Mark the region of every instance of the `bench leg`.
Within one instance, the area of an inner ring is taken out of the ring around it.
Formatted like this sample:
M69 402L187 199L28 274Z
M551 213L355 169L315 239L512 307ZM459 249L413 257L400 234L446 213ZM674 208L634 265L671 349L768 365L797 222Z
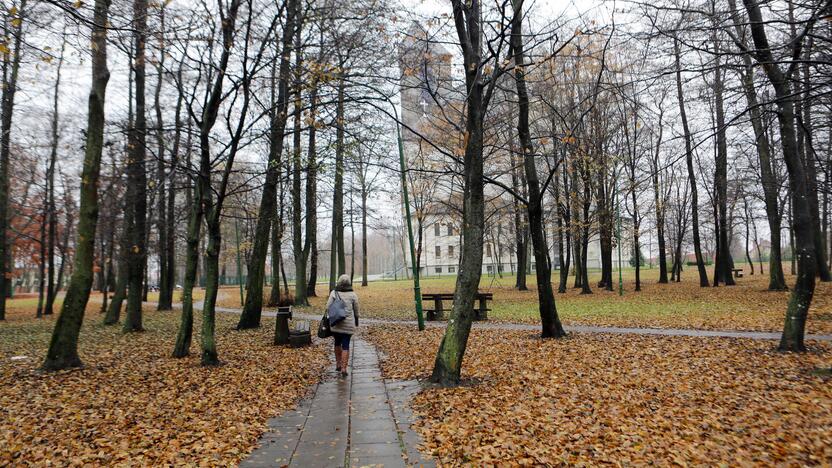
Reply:
M475 312L475 319L479 321L487 320L487 301L484 299L479 299L479 308Z

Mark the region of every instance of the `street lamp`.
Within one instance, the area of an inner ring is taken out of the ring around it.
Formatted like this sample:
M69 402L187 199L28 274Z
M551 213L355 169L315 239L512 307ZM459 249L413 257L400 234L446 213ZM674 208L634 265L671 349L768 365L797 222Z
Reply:
M396 127L396 131L400 163L401 180L403 195L403 200L407 225L410 253L414 284L414 297L416 308L418 327L420 331L425 329L423 314L419 277L419 273L416 261L415 247L410 209L406 175L407 170L404 155L403 144L397 110L392 105Z

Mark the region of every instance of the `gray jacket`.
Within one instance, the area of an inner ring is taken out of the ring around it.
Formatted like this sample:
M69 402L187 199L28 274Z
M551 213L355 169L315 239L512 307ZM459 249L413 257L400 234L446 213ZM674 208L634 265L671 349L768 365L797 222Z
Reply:
M347 318L336 324L331 326L331 332L347 334L351 335L355 333L358 326L359 318L359 313L358 296L352 291L331 291L325 307L328 311L329 306L335 299L336 292L340 298L344 301ZM350 320L350 315L354 316L354 320Z

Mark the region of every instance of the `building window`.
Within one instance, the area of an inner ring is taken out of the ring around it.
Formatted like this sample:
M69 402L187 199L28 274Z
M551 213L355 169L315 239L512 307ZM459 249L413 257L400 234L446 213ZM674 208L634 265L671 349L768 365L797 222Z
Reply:
M440 235L440 225L438 222L434 224L434 235L435 237L439 237Z
M448 254L449 258L454 258L455 253L454 251L454 247L455 246L451 245L449 246L448 247Z
M535 271L536 269L536 265L533 261L531 264L531 271Z
M440 274L442 273L442 267L440 266L436 267L435 268L435 273Z
M441 247L437 245L436 247L435 245L435 256L437 259L441 258Z
M453 230L453 226L450 224L448 224L447 227L447 234L448 236L452 236L454 235Z
M490 244L486 244L486 255L487 257L491 257L491 246Z
M489 274L493 274L493 265L488 265L487 268L487 273Z
M503 273L504 272L504 268L503 265L498 265L498 271L499 273Z
M453 266L449 266L448 268L448 272L451 273L455 273L455 267Z

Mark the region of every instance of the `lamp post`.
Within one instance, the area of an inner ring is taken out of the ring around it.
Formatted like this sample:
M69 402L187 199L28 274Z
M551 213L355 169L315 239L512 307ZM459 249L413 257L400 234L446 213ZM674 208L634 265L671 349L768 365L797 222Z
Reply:
M416 258L412 224L406 175L407 171L404 154L403 143L398 112L395 105L388 96L372 85L365 85L370 89L384 96L386 101L389 103L393 111L393 116L396 126L396 132L400 164L401 180L404 206L407 225L412 270L414 283L414 298L416 309L418 328L421 331L425 329L422 304L418 269L416 265ZM406 267L406 262L404 258L402 259Z
M400 164L401 180L407 227L414 284L414 297L416 309L418 328L421 331L425 329L423 314L418 268L416 264L416 258L412 224L406 175L406 167L400 126L397 112L394 105L393 108L394 111Z
M619 281L619 295L623 297L623 284L622 261L621 238L621 227L620 206L618 190L618 185L616 182L615 191L616 215L617 227L617 231L616 235L617 241L618 259Z
M237 278L239 287L240 301L242 307L244 304L244 297L242 281L241 263L240 246L239 230L238 219L235 218L235 222L236 252Z

